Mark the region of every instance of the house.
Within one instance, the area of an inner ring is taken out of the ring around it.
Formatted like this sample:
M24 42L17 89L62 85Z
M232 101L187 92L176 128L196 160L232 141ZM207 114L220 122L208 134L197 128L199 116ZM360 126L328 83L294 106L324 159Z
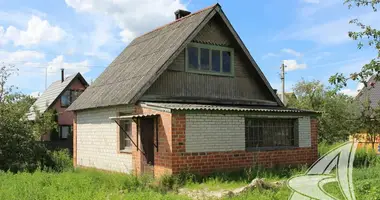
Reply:
M56 114L56 121L58 125L58 131L47 131L47 134L42 135L41 140L46 142L54 147L58 147L72 149L72 129L74 114L72 111L66 111L73 101L79 97L88 86L88 84L82 75L79 73L65 78L64 71L62 68L61 73L61 80L56 81L51 84L34 103L31 107L27 116L28 120L34 121L36 118L36 111L42 114L49 110L53 110Z
M285 92L285 97L284 95L283 103L284 105L288 105L288 102L294 100L298 99L297 98L295 94L293 93L295 92ZM277 93L278 97L282 100L282 95L284 94L280 93Z
M76 112L74 127L74 165L128 173L153 173L155 177L164 174L176 174L185 171L201 174L208 174L214 171L229 171L260 165L268 167L280 165L312 164L317 158L317 123L314 112L285 108L275 93L238 35L223 12L220 5L217 4L191 14L187 11L179 10L175 13L175 21L144 34L133 40L93 83L68 109Z
M354 99L358 101L365 104L369 103L369 106L373 109L378 109L378 108L380 101L380 87L379 83L380 83L377 79L376 81L376 75L373 75L367 82L367 87L363 87ZM372 141L375 141L374 146L377 153L380 154L380 135L379 135L375 138L371 138L371 136L366 133L357 133L350 137L350 140L357 139L355 140L359 142L358 146L359 148L363 147L372 148Z

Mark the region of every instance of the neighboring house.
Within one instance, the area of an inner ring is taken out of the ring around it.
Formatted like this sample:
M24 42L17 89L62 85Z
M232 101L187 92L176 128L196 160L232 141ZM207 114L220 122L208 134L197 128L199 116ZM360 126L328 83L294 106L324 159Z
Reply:
M50 131L42 136L41 141L51 141L52 147L59 147L72 149L72 128L74 116L75 116L73 112L66 110L71 104L88 86L88 84L84 78L80 73L64 78L64 72L62 69L61 74L61 80L56 81L51 84L42 94L31 107L27 117L29 120L34 121L36 117L35 110L36 109L42 114L49 110L52 110L57 113L56 119L58 126L58 131Z
M367 87L363 87L359 92L355 99L356 100L365 104L369 103L372 108L375 109L380 105L380 82L376 80L376 76L374 75L369 79L367 83ZM370 142L369 135L366 134L368 133L358 133L354 135L354 137L359 143L359 147L364 147L364 146L372 148L372 142ZM380 136L376 138L375 148L378 154L380 154ZM354 139L351 135L350 140Z
M94 82L70 107L76 114L76 120L74 124L74 165L121 172L152 173L156 176L164 174L177 174L183 171L206 174L216 171L230 171L260 165L267 167L282 165L312 164L317 158L317 123L314 112L285 108L274 92L258 66L222 11L220 6L217 4L192 14L181 10L177 11L175 21L147 33L133 40L99 77Z
M295 92L285 92L285 94L283 102L284 105L288 105L288 102L292 100L292 99L296 100L297 98L295 94L293 93ZM280 99L282 100L282 93L279 93L277 94Z

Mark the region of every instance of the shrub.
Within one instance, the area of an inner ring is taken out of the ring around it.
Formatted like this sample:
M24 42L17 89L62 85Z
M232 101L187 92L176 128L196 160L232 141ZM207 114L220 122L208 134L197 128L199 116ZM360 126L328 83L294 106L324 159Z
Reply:
M72 159L71 159L69 151L67 149L63 149L61 150L53 151L49 151L50 162L49 164L48 162L46 167L55 171L58 172L68 171L73 169L73 166Z

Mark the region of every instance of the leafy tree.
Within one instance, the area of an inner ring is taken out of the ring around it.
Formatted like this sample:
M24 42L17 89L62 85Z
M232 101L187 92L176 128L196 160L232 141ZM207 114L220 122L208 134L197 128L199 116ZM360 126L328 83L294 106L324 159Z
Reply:
M371 27L371 25L366 25L362 23L359 19L352 19L349 23L353 24L359 27L360 31L355 32L351 31L347 34L354 40L358 41L358 48L361 49L366 45L373 48L378 52L376 57L362 67L360 71L353 73L348 76L344 76L342 73L338 73L331 77L330 77L329 81L334 84L339 88L346 87L347 85L347 81L350 80L356 81L362 83L366 88L367 84L367 80L374 75L379 79L380 67L380 30ZM380 3L380 0L345 0L344 4L345 3L350 10L354 6L361 7L366 6L370 6L374 12L377 12L377 7Z
M361 49L366 46L373 48L377 51L377 56L368 63L363 66L360 71L349 74L351 75L346 76L341 73L337 73L333 76L330 77L329 82L336 86L337 91L347 86L349 80L364 84L364 88L370 88L373 86L368 84L369 77L375 76L374 81L380 81L380 31L372 27L363 23L358 19L352 19L349 23L353 24L360 28L360 31L354 32L348 32L349 37L358 42L358 49ZM376 148L374 146L376 138L380 137L380 132L379 128L380 124L380 119L379 108L375 108L370 105L371 103L368 99L360 102L360 116L358 120L358 132L362 132L367 133L367 141L372 142L372 148ZM344 2L350 10L353 6L360 7L365 7L370 6L373 12L377 12L377 8L380 3L380 0L345 0Z
M323 140L332 143L347 140L350 134L356 131L357 127L356 126L358 115L357 105L353 99L345 95L338 93L334 89L326 88L323 84L318 81L309 81L302 80L297 83L293 89L297 98L288 102L289 107L319 111L320 115L318 117L318 126L319 140Z
M36 137L36 139L38 139L42 140L42 136L46 134L53 133L57 132L58 125L55 119L57 115L57 112L54 110L49 110L43 113L41 113L35 108L33 108L36 117L33 123L33 132Z

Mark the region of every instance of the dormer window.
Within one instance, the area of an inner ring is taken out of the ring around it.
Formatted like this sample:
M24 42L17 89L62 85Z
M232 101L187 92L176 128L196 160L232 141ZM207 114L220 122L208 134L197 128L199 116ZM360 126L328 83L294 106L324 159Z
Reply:
M201 73L219 75L234 76L233 64L234 52L232 48L217 46L213 45L209 45L194 43L188 45L186 52L186 70L189 72Z

